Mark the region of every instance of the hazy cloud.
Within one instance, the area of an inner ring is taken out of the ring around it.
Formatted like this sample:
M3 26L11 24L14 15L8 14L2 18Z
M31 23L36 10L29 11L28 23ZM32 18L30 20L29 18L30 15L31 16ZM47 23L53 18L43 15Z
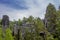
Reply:
M0 18L2 18L2 15L8 15L10 18L10 20L16 19L17 21L20 17L21 20L23 17L29 17L31 15L35 17L40 17L42 20L44 17L45 11L48 4L50 3L54 4L57 9L60 4L60 0L56 1L58 0L0 0Z

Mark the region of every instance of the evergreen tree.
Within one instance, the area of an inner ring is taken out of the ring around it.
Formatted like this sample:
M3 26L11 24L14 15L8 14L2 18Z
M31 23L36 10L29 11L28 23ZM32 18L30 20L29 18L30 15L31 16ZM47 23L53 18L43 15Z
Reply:
M53 32L55 32L56 25L56 21L57 17L56 14L56 10L53 4L50 3L47 7L45 17L45 25L48 30L48 31L52 33Z
M35 22L34 25L35 25L35 38L36 40L43 40L44 39L44 37L40 36L40 32L45 32L45 28L43 23L42 20L40 18L36 18L34 22ZM45 34L43 33L43 34ZM43 36L44 36L44 35Z
M30 31L29 33L29 29L25 28L27 29L25 29L24 40L33 40L31 33Z
M18 23L18 25L21 26L22 24L22 22L19 18Z
M34 17L32 16L28 16L30 17L26 20L31 23L34 21Z
M59 5L59 10L57 12L57 18L56 25L57 23L56 32L56 37L60 40L60 7Z

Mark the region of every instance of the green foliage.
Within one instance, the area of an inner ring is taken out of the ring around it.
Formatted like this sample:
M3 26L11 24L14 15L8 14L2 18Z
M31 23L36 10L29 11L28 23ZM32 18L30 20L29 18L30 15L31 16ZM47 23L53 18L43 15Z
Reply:
M1 18L0 21L0 29L2 27L1 22Z
M14 22L12 21L11 20L9 26L11 30L13 30Z
M1 24L1 18L0 20L0 26Z
M19 31L20 36L19 34L20 37L20 40L23 40L22 34L22 30L20 26L20 33Z
M57 18L56 25L57 23L56 27L57 25L56 30L56 35L59 40L60 40L60 10L58 10L57 13Z
M48 31L46 35L46 40L54 40L53 35L51 35Z
M0 25L0 29L2 26L3 25Z
M32 36L28 29L25 29L25 37L24 35L25 40L31 40L32 38Z
M22 24L22 22L19 18L18 23L18 25L21 26Z
M0 40L2 40L3 39L2 34L2 29L0 27Z
M32 21L33 23L34 17L32 16L28 16L30 17L26 20L31 23Z
M46 26L49 32L55 32L56 25L56 21L57 17L56 10L54 6L53 4L52 6L51 2L47 7L45 17L46 21L45 19L47 25Z
M34 22L35 22L34 26L35 24L35 34L36 32L35 36L36 40L39 40L43 38L43 37L39 35L41 31L44 32L45 32L44 24L43 23L41 19L40 18L36 18Z
M5 40L14 40L14 37L13 37L10 29L8 29L10 28L6 29L5 38Z
M45 28L43 23L41 19L40 18L36 18L35 20L35 24L37 32L44 31Z

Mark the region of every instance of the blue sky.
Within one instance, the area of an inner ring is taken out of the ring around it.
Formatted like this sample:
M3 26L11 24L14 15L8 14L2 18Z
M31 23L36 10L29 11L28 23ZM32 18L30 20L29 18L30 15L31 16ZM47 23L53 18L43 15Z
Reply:
M1 19L3 15L8 15L10 18L10 20L14 20L12 19L18 20L19 18L22 19L24 17L29 17L31 15L35 17L40 17L42 20L44 17L44 13L45 15L46 8L49 3L53 3L51 4L55 5L56 9L58 9L58 7L60 4L60 0L0 0L0 17Z

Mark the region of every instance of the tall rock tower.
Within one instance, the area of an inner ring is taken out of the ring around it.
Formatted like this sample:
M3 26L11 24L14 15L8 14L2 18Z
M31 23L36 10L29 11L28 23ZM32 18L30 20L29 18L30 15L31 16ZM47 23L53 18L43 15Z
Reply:
M60 7L59 5L59 9L60 11Z
M3 15L2 22L2 28L4 32L9 26L9 17L7 15Z

